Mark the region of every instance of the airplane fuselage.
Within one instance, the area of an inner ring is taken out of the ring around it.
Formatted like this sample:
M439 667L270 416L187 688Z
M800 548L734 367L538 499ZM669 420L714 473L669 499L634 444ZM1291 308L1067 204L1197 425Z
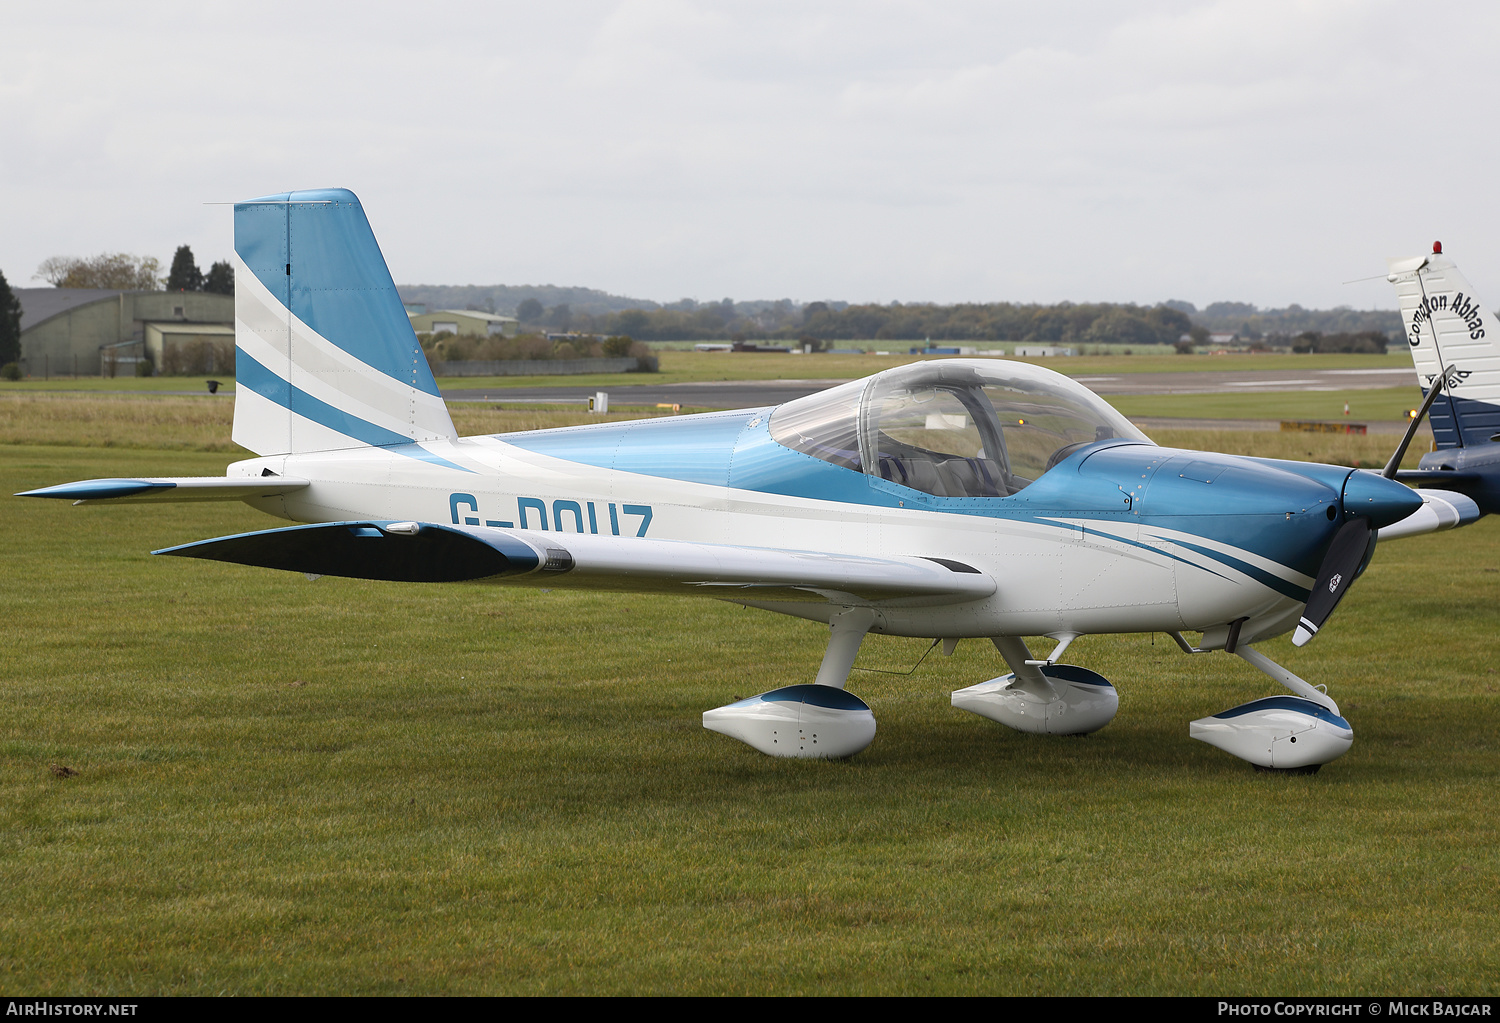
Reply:
M259 476L266 471L313 480L305 490L250 502L267 512L307 523L373 518L892 557L918 557L962 563L996 579L996 592L983 600L934 608L883 606L871 631L897 635L957 637L1205 630L1247 617L1249 636L1279 633L1294 624L1332 535L1344 517L1340 501L1349 469L1169 449L1127 440L1108 440L1079 449L1024 490L1005 497L945 497L924 493L783 448L768 433L769 408L386 448L366 448L250 459L232 466L230 475ZM824 622L839 609L836 603L780 602L733 596L736 601Z

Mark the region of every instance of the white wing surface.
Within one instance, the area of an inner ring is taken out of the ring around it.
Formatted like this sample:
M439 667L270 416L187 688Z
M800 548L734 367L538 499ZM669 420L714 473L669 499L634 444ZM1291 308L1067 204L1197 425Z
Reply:
M884 558L679 541L409 522L365 521L298 526L207 540L156 552L322 575L401 581L480 581L637 592L692 594L732 600L789 600L889 606L923 606L960 603L986 598L997 589L992 577L958 561L917 557Z

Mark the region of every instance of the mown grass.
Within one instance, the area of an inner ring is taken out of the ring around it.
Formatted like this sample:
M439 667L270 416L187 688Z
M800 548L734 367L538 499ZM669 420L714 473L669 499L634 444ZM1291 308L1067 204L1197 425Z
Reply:
M891 355L801 355L770 353L709 353L673 350L659 351L659 374L607 374L571 376L448 377L437 381L442 389L466 388L495 389L550 386L600 387L728 380L811 379L843 380L857 378L924 358L908 354L909 345L890 344ZM1031 358L1016 360L1044 366L1073 377L1081 375L1240 370L1255 372L1272 370L1357 369L1410 366L1406 352L1394 350L1388 355L1340 355L1246 354L1222 356L1134 355L1082 356L1063 358ZM50 390L114 393L141 391L167 392L182 391L206 393L206 377L101 378L83 377L52 377L0 383L0 394ZM220 376L221 393L233 390L233 376Z
M207 382L210 378L220 381L218 396L233 393L234 377L230 375L184 377L179 376L137 377L133 376L103 377L54 375L49 378L34 377L16 381L0 380L0 395L58 391L63 392L75 392L79 391L103 394L147 393L208 395Z
M229 439L233 413L232 399L146 394L0 394L0 451L7 445L71 446L180 451L222 452L233 459L250 455ZM1317 460L1351 465L1382 466L1396 444L1392 436L1227 430L1209 431L1151 427L1147 434L1163 445L1278 458ZM602 418L573 406L508 408L489 403L451 403L449 411L461 436L467 436L549 428L670 414L654 408L619 409ZM1414 467L1424 447L1418 442L1403 463ZM1205 401L1186 406L1190 413L1212 405ZM1152 414L1162 416L1171 414L1157 406Z
M176 396L134 393L104 394L78 393L0 394L0 446L20 444L220 452L247 458L249 452L230 441L233 418L233 398ZM644 418L670 413L653 408L620 409L605 416L592 415L576 406L502 409L490 404L463 402L450 405L450 414L460 435L465 436Z
M1105 400L1128 417L1164 417L1218 419L1308 420L1360 423L1405 421L1409 410L1420 406L1423 397L1413 378L1411 385L1378 389L1249 393L1239 389L1228 389L1212 394L1107 395ZM1346 403L1350 409L1347 417L1343 411Z
M1023 736L949 707L947 693L1005 670L986 644L965 641L951 659L933 653L910 678L857 671L849 684L876 708L881 730L871 749L844 763L777 762L699 726L700 711L745 694L811 679L823 648L821 627L708 601L493 588L366 583L148 556L151 548L278 523L240 505L70 508L59 502L11 500L0 666L0 984L13 993L1301 993L1495 994L1500 970L1496 903L1500 686L1493 659L1493 613L1500 594L1500 531L1493 524L1387 545L1315 643L1295 651L1283 637L1262 649L1335 695L1360 734L1353 751L1314 777L1269 777L1187 737L1186 721L1278 690L1237 658L1184 656L1162 637L1084 637L1068 654L1120 685L1121 714L1086 740ZM0 463L6 493L88 476L219 473L223 453L9 445ZM872 637L860 658L865 667L907 670L928 644Z
M590 376L451 378L439 380L440 387L494 389L545 386L583 386L598 387L733 380L812 379L825 380L853 379L924 359L907 353L908 345L890 345L891 355L790 354L768 353L709 353L671 350L659 352L660 373L650 375L626 374ZM1254 372L1277 370L1353 369L1410 367L1410 358L1402 350L1386 355L1316 355L1266 354L1225 356L1123 355L1016 359L1072 376L1087 375L1240 370Z

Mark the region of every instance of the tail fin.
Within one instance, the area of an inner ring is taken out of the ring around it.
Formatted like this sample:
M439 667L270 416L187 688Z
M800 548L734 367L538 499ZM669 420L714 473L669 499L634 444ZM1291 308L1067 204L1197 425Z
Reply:
M345 189L324 189L272 195L235 204L236 330L236 387L233 441L261 455L317 451L371 445L379 446L454 438L455 430L357 196Z
M1389 279L1397 288L1406 335L1424 396L1440 372L1449 369L1444 393L1431 406L1430 420L1437 448L1464 448L1487 443L1500 432L1500 326L1494 314L1481 306L1467 280L1458 272L1453 261L1441 253L1441 244L1435 244L1433 254L1413 259L1389 260Z

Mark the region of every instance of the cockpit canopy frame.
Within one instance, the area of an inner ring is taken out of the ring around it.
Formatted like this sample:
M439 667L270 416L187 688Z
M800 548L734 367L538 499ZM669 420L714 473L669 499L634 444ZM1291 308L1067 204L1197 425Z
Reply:
M1076 450L1099 441L1121 439L1150 444L1150 440L1092 391L1053 371L1023 363L995 360L932 360L901 367L783 404L772 414L769 425L773 439L784 446L867 475L939 497L1006 497L1018 492Z

